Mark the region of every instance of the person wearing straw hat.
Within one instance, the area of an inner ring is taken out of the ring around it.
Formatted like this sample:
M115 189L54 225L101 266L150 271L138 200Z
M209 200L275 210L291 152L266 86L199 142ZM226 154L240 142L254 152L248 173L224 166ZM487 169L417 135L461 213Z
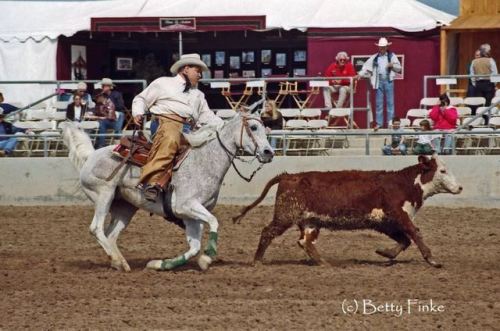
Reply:
M143 190L144 196L154 202L166 183L164 175L172 170L175 155L181 144L181 140L184 124L189 123L206 126L210 130L218 130L223 124L223 120L216 116L209 108L203 93L196 88L203 72L209 69L201 59L199 54L186 54L181 56L179 60L174 63L170 69L174 77L161 77L155 80L143 91L134 98L132 105L132 112L135 124L140 125L146 110L155 115L159 122L159 126L153 139L153 143L147 163L142 168L139 187Z
M115 107L116 116L117 116L114 126L115 133L120 133L122 132L125 119L125 107L123 98L122 93L114 89L115 85L112 80L113 79L107 78L103 78L101 81L102 93L106 95L113 103Z
M396 76L396 73L400 73L402 69L401 65L396 55L389 50L388 48L392 43L382 36L375 45L379 47L379 52L373 55L364 63L362 68L356 77L358 79L361 77L370 78L371 85L376 91L376 122L372 122L372 127L376 130L382 126L387 127L388 122L394 117L394 86L393 82ZM387 109L385 122L384 119L384 94L386 101Z
M87 109L91 110L95 108L95 104L91 96L87 91L87 84L84 82L79 82L77 85L76 91L72 94L68 100L68 104L69 104L75 101L74 100L75 95L81 96L80 97L82 105L86 105Z

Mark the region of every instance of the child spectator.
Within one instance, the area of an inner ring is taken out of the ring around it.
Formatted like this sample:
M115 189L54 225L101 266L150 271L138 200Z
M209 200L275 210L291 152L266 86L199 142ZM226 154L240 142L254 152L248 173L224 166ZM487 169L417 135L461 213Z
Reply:
M437 105L432 108L429 114L430 119L432 119L434 123L434 129L443 131L448 132L452 131L457 128L456 122L458 117L458 113L456 108L450 105L450 99L445 93L439 96L440 104L441 105ZM442 152L441 149L441 138L436 139L436 150L440 153L447 154L451 153L452 140L452 136L449 134L444 134L444 147Z
M414 154L419 155L428 155L432 154L434 150L433 145L433 136L431 135L420 134L413 150ZM432 130L431 127L430 122L427 120L422 120L420 123L420 130L423 132L427 132Z
M391 136L391 143L386 145L384 141L384 146L382 149L384 155L393 155L397 154L406 155L407 153L407 148L404 142L404 137L400 134L393 134L396 133L400 133L404 131L401 127L401 121L399 117L394 117L392 120L392 127L393 133Z

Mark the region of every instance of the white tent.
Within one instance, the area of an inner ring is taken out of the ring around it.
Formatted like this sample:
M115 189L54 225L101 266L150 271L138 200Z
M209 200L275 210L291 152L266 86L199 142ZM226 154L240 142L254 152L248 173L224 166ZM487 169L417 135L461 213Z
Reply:
M61 35L71 36L80 31L89 31L91 18L104 17L190 17L215 16L266 16L266 28L300 29L304 31L310 28L389 27L411 32L429 30L450 22L455 17L413 0L309 0L305 2L301 0L179 0L172 1L156 0L108 0L106 1L79 1L75 2L55 1L0 1L0 12L2 12L2 23L0 29L0 81L13 80L56 80L56 70L57 37ZM12 91L8 99L15 99L21 97L19 90L6 85L0 85L0 89ZM28 94L24 89L22 96L25 100ZM33 102L34 96L28 99Z

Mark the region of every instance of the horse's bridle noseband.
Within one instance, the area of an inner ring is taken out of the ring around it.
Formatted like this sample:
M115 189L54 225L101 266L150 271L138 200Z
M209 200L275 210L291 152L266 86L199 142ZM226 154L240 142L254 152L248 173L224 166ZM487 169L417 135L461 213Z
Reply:
M260 166L254 171L250 177L244 177L241 173L237 168L234 162L234 159L237 159L243 162L249 163L253 161L257 156L258 145L254 135L253 135L249 126L249 120L254 120L259 122L263 124L262 120L255 118L250 118L244 115L241 115L242 119L242 122L240 136L240 145L235 153L232 153L224 144L221 140L218 131L216 133L217 139L231 161L232 166L240 177L248 182L250 182L257 172L263 167L264 163L260 162ZM255 147L253 152L254 158L249 161L244 159L237 155L238 151L243 151L243 135L244 129L252 141Z

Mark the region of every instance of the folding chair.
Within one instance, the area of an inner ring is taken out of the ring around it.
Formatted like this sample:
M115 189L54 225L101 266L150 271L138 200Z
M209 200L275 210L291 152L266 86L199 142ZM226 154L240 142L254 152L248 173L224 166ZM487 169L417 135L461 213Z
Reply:
M473 106L477 107L484 106L486 102L486 99L483 97L466 97L463 104L466 106Z
M453 106L459 106L463 104L464 103L464 99L460 97L451 97L449 98L450 100L450 105Z
M300 117L309 121L311 120L318 119L321 117L321 110L318 108L305 108L307 109L303 109L300 113Z
M429 97L425 98L422 98L420 101L420 108L427 108L432 107L436 105L439 105L440 102L438 97Z
M351 109L349 108L333 108L329 111L328 118L328 126L332 128L349 128L350 122L351 113ZM353 121L353 127L358 128L359 128L357 124ZM338 125L339 120L345 124L346 125Z
M300 110L296 108L281 108L283 109L279 109L279 111L282 115L283 119L286 121L292 119L299 119L300 115Z

